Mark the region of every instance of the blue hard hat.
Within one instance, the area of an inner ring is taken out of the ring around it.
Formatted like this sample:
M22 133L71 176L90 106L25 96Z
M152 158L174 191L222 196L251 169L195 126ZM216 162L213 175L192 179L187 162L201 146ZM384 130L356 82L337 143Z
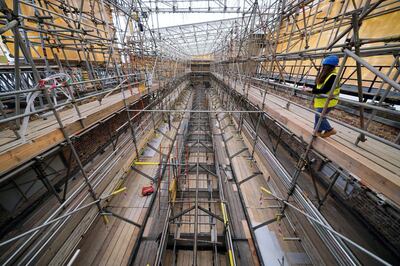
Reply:
M327 56L323 61L322 63L323 65L327 65L338 66L339 60L339 58L337 56L333 55L329 56Z

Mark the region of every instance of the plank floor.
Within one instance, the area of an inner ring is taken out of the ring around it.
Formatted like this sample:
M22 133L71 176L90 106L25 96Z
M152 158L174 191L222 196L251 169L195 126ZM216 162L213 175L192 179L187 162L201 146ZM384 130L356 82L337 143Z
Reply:
M269 206L276 205L275 201L266 202L262 200L264 198L259 187L271 188L267 180L270 174L266 169L260 170L255 162L249 159L250 155L249 150L244 151L231 159L232 163L224 166L227 181L230 185L232 190L228 195L232 193L237 195L239 189L230 177L233 173L236 177L237 181L239 182L256 173L262 173L241 184L240 189L245 203L245 207L250 217L251 226L255 226L261 223L274 218L277 211ZM227 117L223 119L224 115L220 115L220 128L225 128L223 132L215 129L214 132L218 144L216 148L220 158L225 158L229 163L227 150L230 156L250 146L237 134L236 125ZM302 254L307 257L301 243L296 241L284 241L282 237L289 237L293 236L293 231L284 223L273 223L267 226L255 230L256 235L267 235L267 231L270 232L271 238L275 241L274 245L280 246L275 254L283 254L287 260L290 254ZM241 228L243 233L240 237L246 238L252 242L246 219L242 216L237 218L243 223L235 225L236 228ZM277 264L281 257L269 257L266 261L275 261ZM218 111L220 109L220 103L216 99L213 103ZM221 133L223 133L225 139L231 139L224 145ZM241 204L238 202L235 207L242 208ZM261 253L265 253L267 250L261 248ZM261 244L262 239L257 239ZM310 262L307 258L306 262Z
M381 193L396 204L400 205L400 195L398 191L400 187L400 150L378 141L367 137L367 141L356 146L354 143L358 135L357 132L350 128L331 121L332 125L339 131L336 135L326 139L318 138L313 142L313 148L360 179L362 183L377 193ZM294 104L288 104L288 101L274 94L268 93L266 98L264 111L279 122L284 125L292 132L307 142L310 142L313 129L314 114L306 108L298 106ZM260 88L252 86L245 92L238 86L235 88L233 81L226 79L223 82L234 88L239 93L243 95L248 94L249 101L258 106L262 106L262 97ZM214 75L221 80L223 79L217 75Z
M39 136L44 135L50 132L55 128L60 128L53 114L51 114L46 120L42 119L37 119L29 122L27 129L25 138L27 142ZM96 100L79 105L79 109L81 113L82 117L86 117L91 114L98 112L98 111L108 107L114 103L123 100L122 94L123 93L119 92L104 98L101 102L101 104ZM14 133L9 129L0 132L0 152L6 151L22 143L23 143L21 139L17 140ZM64 125L67 125L77 120L78 120L78 116L74 108L65 108L58 112ZM126 91L125 93L126 97L132 96L138 94L139 92L137 88L133 88L131 93Z
M55 116L51 113L46 120L42 119L37 119L29 122L25 136L25 139L17 139L11 129L7 129L0 131L0 174L5 173L28 161L38 155L48 150L58 144L65 140ZM76 134L112 114L118 111L124 107L122 92L118 92L102 99L101 104L96 100L84 103L79 106L84 127L80 123L75 109L70 106L58 112L66 132L70 135ZM125 90L125 95L128 103L132 103L141 97L138 87L131 90Z
M127 265L140 232L140 228L134 225L113 216L109 216L110 223L105 225L102 219L98 217L90 228L83 236L83 238L75 249L81 251L76 261L76 265ZM152 184L152 181L137 172L132 170L125 179L126 192L118 195L110 200L107 206L108 210L116 214L143 226L145 229L143 234L144 238L153 232L146 230L148 224L152 224L152 219L148 219L146 224L144 224L145 218L155 194L148 196L142 196L141 191L143 187ZM145 143L153 143L155 149L160 149L164 154L177 133L176 129L180 122L173 119L170 128L164 123L157 129L162 133L155 133L151 130L146 130L154 136L148 139L140 138L139 143L144 144L139 147L145 147ZM160 155L148 146L142 149L139 161L144 162L160 162ZM154 178L157 173L158 166L142 164L136 164L135 168L149 176ZM179 99L177 104L182 103Z
M109 218L110 222L106 226L101 218L97 218L94 224L82 240L77 248L81 250L81 254L76 261L77 265L125 265L127 264L139 232L139 228L133 225L112 216ZM150 185L152 181L133 171L128 174L125 185L127 189L125 193L117 196L109 203L107 209L121 216L137 223L142 224L152 196L141 196L141 187ZM154 176L157 170L155 166L141 165L137 165L136 168L149 175ZM141 157L139 161L148 162L152 162L159 161L159 154L155 153L152 157ZM162 136L162 143L167 143L169 140ZM167 136L172 137L172 130L166 132Z

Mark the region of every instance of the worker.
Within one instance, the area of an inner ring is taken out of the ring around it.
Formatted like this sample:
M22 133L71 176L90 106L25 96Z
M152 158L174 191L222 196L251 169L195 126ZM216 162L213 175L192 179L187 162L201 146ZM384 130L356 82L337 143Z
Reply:
M303 87L303 91L308 91L316 95L314 99L314 108L316 112L315 116L315 120L314 129L316 128L320 115L322 112L326 102L328 100L327 98L336 78L337 74L337 67L339 62L339 58L335 55L332 55L325 57L322 63L322 68L317 75L316 80L316 85L311 88L307 87ZM324 138L328 137L337 133L337 132L329 123L326 117L324 117L317 132L317 136ZM325 114L326 115L337 105L339 97L340 89L338 85L333 92L332 98L329 102L328 107Z

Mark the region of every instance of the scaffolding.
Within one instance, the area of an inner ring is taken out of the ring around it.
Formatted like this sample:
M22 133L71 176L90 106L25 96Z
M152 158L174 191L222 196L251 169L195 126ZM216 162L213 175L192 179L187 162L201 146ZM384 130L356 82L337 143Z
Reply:
M260 188L279 203L279 211L275 218L256 225L251 224L241 185L262 175L259 171L240 181L232 169L233 178L259 262L262 258L255 230L285 218L289 224L297 212L305 216L338 263L356 265L361 263L346 243L360 250L383 264L389 263L333 229L321 212L340 181L346 182L343 191L347 196L349 186L371 194L376 206L384 205L390 210L398 210L400 203L397 159L379 157L381 150L397 153L400 149L399 76L400 29L398 25L400 5L396 0L301 1L297 0L233 1L184 0L174 1L48 0L44 1L0 0L0 103L2 138L0 145L0 184L7 191L15 191L19 198L8 211L22 221L30 198L34 192L47 193L56 199L57 207L50 209L48 215L24 232L15 232L0 244L5 253L0 258L3 263L32 263L37 261L44 248L74 216L87 211L91 221L100 216L106 224L110 215L140 228L129 261L134 263L142 242L146 223L154 207L165 219L155 261L158 266L165 259L168 243L173 241L173 253L177 253L177 242L193 241L193 265L197 265L199 245L213 244L214 263L218 264L218 249L222 246L228 250L230 265L236 265L234 232L229 222L230 210L224 194L222 172L213 136L206 140L188 138L198 130L205 136L217 124L231 166L235 157L249 152L249 161L265 160L279 177L284 192L276 193L268 188ZM341 87L340 102L337 108L344 115L328 116L328 103L334 92L332 88L314 129L308 132L287 124L274 110L278 105L283 110L309 115L318 113L307 105L314 98L303 89L314 84L323 58L329 55L337 55L341 60L333 88ZM130 170L150 181L156 189L143 222L130 220L106 208L106 201L124 191L124 180ZM357 169L368 164L368 160L356 166L346 163L347 157L340 158L341 151L330 143L321 144L317 129L325 117L348 130L346 136L353 146L342 146L348 151L355 151L386 171ZM182 14L198 13L227 14L228 18L166 27L159 23L159 15L175 13ZM200 77L207 79L223 107L215 111L207 101L209 95L197 88L190 88L196 103L172 108L179 99L188 97L187 87ZM221 126L227 117L234 123L238 135L247 140L250 146L231 153L223 130L233 125ZM208 188L208 202L199 200L199 171L207 171L207 183L215 177L218 182L218 197L214 198L213 188ZM317 204L312 203L298 183L305 174L311 174ZM289 172L277 159L279 150L285 148L295 155L294 171ZM328 173L326 191L321 195L313 172L317 161L323 163L318 167ZM206 216L216 238L211 240L200 239L199 221ZM193 239L181 239L177 233L184 222L185 215L194 218L185 224L194 226ZM139 161L144 147L149 147L159 153L159 162ZM168 146L153 147L147 142L154 131L169 141ZM183 199L192 192L181 189L195 179L194 199L190 206ZM107 177L123 158L130 161L114 178ZM201 153L215 153L212 165L200 164ZM212 205L218 203L221 213L209 212L201 206L206 203ZM103 154L109 147L113 148L89 171L87 165ZM167 122L174 137L161 132L159 124ZM143 172L139 166L157 168L155 177ZM63 165L55 170L48 158L54 157ZM217 226L222 222L224 241L220 244ZM107 131L98 144L91 140L91 134L100 135ZM2 239L10 230L12 223L0 231ZM371 141L377 147L367 150L364 144ZM26 181L25 173L34 173L35 179ZM171 119L179 122L178 128L171 127ZM391 246L395 251L397 239L390 239ZM76 176L82 177L78 186L74 180ZM71 257L67 250L63 258Z

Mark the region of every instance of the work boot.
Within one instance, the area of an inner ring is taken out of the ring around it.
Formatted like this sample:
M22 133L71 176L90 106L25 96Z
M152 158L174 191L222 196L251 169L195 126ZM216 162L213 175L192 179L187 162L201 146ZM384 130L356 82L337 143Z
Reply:
M331 130L327 131L318 132L317 135L318 136L322 138L326 138L330 136L334 135L338 132L333 128Z

